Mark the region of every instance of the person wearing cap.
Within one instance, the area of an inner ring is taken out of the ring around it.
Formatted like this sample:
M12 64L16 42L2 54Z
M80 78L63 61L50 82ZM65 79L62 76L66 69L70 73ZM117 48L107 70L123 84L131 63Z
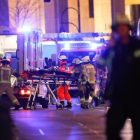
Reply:
M80 98L81 108L86 109L90 108L89 107L88 105L89 99L89 93L86 92L86 84L88 80L88 76L86 67L82 65L80 60L77 58L75 58L72 63L73 63L74 66L72 70L72 75L78 77L77 82L78 80L78 89Z
M71 108L72 107L72 103L70 95L68 89L68 85L61 85L63 86L59 86L59 88L57 90L57 95L60 101L60 102L63 106L63 107L67 108ZM67 65L67 57L65 55L61 55L59 58L59 64L60 64L58 68L60 70L58 71L69 73L69 71ZM64 99L68 100L67 101L67 105L65 107Z
M90 60L89 56L85 56L83 59L82 57L83 65L86 67L88 76L88 81L90 85L93 90L94 91L89 91L87 90L88 93L86 93L92 96L94 101L95 101L95 106L98 106L98 97L96 95L95 90L94 92L95 86L95 72L96 74L95 68L91 63L90 65Z
M7 95L15 106L15 110L18 110L20 108L20 104L17 99L14 95L14 92L11 86L11 79L10 81L11 75L16 75L14 76L18 77L18 74L13 70L9 67L10 61L6 59L4 59L1 61L2 65L0 67L0 98L4 91L5 92L6 92Z
M128 118L132 119L131 120L133 132L133 140L139 140L140 138L139 132L140 120L140 87L139 89L140 83L140 42L137 38L130 35L130 31L132 30L132 27L127 16L122 14L118 14L120 15L117 15L115 21L112 26L113 34L115 33L114 37L111 41L109 45L109 46L101 57L99 61L99 65L107 65L108 67L110 77L107 81L107 83L105 93L105 98L110 100L111 103L110 108L107 113L106 130L107 140L121 140L120 133L127 119Z

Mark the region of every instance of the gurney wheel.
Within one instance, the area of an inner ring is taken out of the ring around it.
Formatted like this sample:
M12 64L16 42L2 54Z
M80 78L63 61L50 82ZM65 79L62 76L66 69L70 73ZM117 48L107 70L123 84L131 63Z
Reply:
M56 103L56 109L60 109L58 108L63 109L63 105L61 104L57 105Z
M31 110L35 110L37 108L35 106L31 106L30 108Z
M56 103L56 109L60 108L59 107Z
M60 103L60 108L63 109L63 105L61 104Z

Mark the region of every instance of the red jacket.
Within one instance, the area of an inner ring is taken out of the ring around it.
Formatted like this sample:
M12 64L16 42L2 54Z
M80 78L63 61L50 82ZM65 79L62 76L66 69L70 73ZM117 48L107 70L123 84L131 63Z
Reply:
M66 61L62 61L59 66L59 70L62 72L71 73L69 70L69 67L67 71L67 65L66 67L67 62Z

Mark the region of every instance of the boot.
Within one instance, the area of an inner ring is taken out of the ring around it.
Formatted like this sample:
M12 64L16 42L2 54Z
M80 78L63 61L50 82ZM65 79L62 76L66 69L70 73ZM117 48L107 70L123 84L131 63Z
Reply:
M85 109L89 109L89 105L85 105Z
M15 109L13 110L20 110L18 109L22 107L19 105L15 105Z
M63 106L64 108L65 104L64 101L60 101L60 102Z
M68 102L66 106L63 108L72 108L72 103L70 103Z
M81 104L81 108L86 109L85 104Z
M96 108L99 104L99 99L97 97L93 97L93 99L95 102L95 106Z

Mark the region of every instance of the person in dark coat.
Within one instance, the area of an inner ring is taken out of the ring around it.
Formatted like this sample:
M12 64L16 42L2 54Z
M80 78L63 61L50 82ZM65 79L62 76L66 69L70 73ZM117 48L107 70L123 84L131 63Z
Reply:
M115 33L115 38L112 40L110 45L100 59L98 63L101 65L103 65L107 64L109 69L110 77L111 78L107 80L107 84L105 92L105 98L110 100L111 104L109 111L107 113L106 130L107 140L123 140L120 136L120 132L124 125L127 118L130 118L132 123L133 133L133 140L140 140L139 128L140 126L140 72L140 40L139 40L135 37L131 37L130 35L130 31L132 27L126 15L117 15L115 22L112 27L112 28Z
M0 99L0 140L16 140L14 133L14 125L13 121L11 117L10 111L10 107L8 103Z

